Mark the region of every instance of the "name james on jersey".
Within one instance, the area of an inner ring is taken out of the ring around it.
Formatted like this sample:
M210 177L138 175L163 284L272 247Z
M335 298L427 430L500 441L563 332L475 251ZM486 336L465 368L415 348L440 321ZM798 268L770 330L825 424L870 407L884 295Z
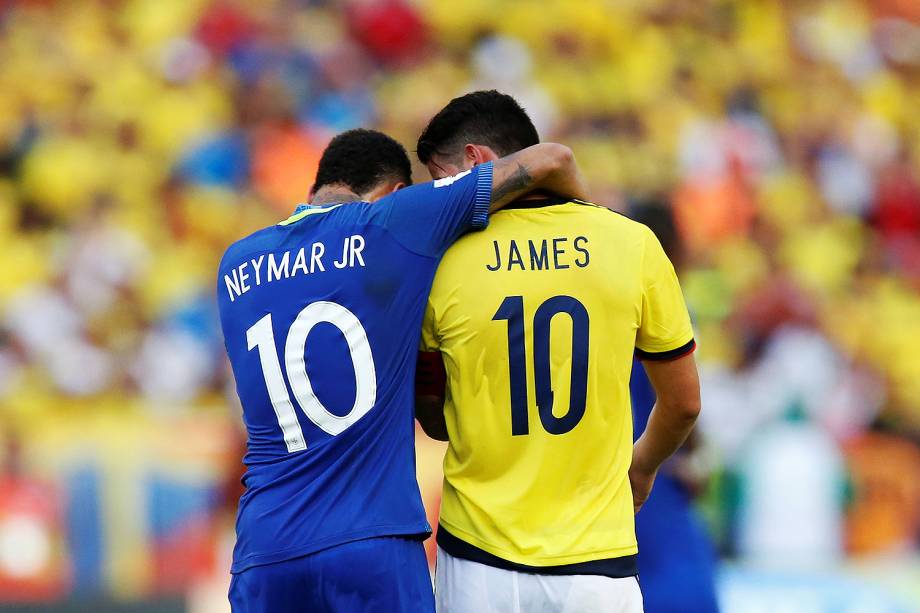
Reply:
M536 241L528 239L525 246L525 241L513 239L504 244L497 240L492 241L494 252L494 263L485 265L490 272L520 270L565 270L573 265L579 268L586 268L590 262L590 254L587 248L588 238L584 236L578 236L573 239L566 237L558 237Z

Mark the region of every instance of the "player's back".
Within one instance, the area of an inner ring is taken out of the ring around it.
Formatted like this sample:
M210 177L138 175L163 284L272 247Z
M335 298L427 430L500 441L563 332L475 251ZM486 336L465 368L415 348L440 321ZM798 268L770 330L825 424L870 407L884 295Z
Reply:
M613 560L612 565L592 568L591 574L633 575L636 550L631 493L627 474L632 453L632 427L628 384L635 350L652 359L678 355L692 348L692 332L674 272L651 230L607 209L585 203L542 200L522 202L493 216L489 231L461 238L446 254L436 276L423 328L423 344L443 353L449 385L445 414L451 442L446 457L439 543L446 547L472 547L511 563L543 567Z
M405 188L374 203L359 202L321 207L302 207L287 221L260 231L232 245L221 260L217 289L221 323L248 434L246 490L240 501L232 572L239 573L250 567L284 561L352 541L380 536L429 533L415 475L412 381L415 373L417 341L426 299L441 254L462 232L485 224L491 189L491 165L448 181Z
M417 490L414 474L402 469L412 465L412 412L371 410L377 404L389 407L412 406L405 393L403 366L412 359L402 338L414 333L409 322L418 321L420 294L428 284L429 267L417 265L421 257L400 247L379 223L373 204L355 203L311 210L292 223L267 228L233 245L224 257L218 278L222 325L249 436L244 483L247 489L240 502L235 570L308 553L348 532L372 534L377 525L388 525L406 534L426 532L427 526L412 490ZM404 495L380 502L371 527L364 511L374 498L402 491ZM296 552L288 546L302 544Z

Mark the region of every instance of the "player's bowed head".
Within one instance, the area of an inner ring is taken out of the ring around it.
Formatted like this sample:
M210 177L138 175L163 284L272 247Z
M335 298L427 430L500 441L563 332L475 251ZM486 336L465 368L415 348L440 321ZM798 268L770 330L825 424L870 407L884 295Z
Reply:
M342 133L333 138L322 154L317 172L316 180L310 192L310 204L316 205L355 201L373 202L411 184L411 165L405 148L395 140L382 132L366 129L354 129Z
M453 99L432 118L418 139L417 154L421 162L426 165L433 178L452 175L469 169L478 164L499 159L540 143L539 134L525 110L512 96L493 90L471 92Z

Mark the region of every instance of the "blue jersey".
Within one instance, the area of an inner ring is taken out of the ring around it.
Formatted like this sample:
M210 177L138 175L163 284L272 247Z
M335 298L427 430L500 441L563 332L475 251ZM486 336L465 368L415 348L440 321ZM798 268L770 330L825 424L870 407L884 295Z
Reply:
M226 251L219 268L217 293L222 328L248 433L244 495L240 501L232 572L238 573L250 567L294 558L350 541L378 536L429 534L415 473L413 381L423 312L438 262L446 248L468 229L485 227L491 198L492 166L486 163L458 176L402 189L374 203L363 202L300 208L290 219L238 241Z

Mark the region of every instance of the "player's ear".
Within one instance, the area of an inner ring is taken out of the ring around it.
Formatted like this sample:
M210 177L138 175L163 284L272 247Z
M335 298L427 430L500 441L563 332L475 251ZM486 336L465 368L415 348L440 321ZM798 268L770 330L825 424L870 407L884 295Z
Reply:
M500 158L490 147L483 145L469 144L465 145L464 154L468 162L470 167L485 163L491 161L495 161Z
M472 144L466 144L464 147L464 156L470 167L484 163L486 161L480 146Z
M407 185L405 182L399 181L386 182L382 182L367 192L361 195L362 200L369 202L374 202L397 191Z

